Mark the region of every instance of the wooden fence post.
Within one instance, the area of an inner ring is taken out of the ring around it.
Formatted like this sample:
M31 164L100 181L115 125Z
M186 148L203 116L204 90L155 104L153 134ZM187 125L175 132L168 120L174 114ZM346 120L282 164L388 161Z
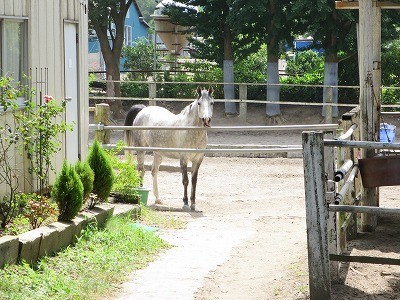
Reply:
M303 132L302 137L305 186L306 216L308 255L310 299L315 300L320 299L331 300L331 289L330 268L328 246L327 230L328 210L328 205L326 201L325 176L324 163L324 145L322 132Z
M104 103L100 103L95 105L95 109L94 120L95 124L111 125L110 124L110 109L109 104ZM95 139L97 139L100 143L105 144L109 144L110 142L110 131L108 130L96 130L95 135Z
M156 101L154 100L150 100L156 98L157 96L156 83L151 81L149 83L149 98L150 98L149 102L149 106L153 106L157 105Z
M243 84L239 85L239 97L240 101L239 106L239 116L240 120L245 122L247 119L247 103L244 101L247 100L247 85L241 85Z
M332 104L333 92L333 88L332 86L328 86L327 88L326 86L326 98L325 119L325 123L327 124L331 124L332 122Z

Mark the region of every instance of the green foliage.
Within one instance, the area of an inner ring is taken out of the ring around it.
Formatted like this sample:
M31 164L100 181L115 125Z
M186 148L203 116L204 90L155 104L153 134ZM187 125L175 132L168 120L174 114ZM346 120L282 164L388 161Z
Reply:
M89 164L88 161L80 162L82 161L77 161L75 165L75 169L83 185L83 199L84 201L88 199L93 189L94 175L94 173Z
M18 107L17 97L24 95L30 95L27 93L28 88L15 81L10 77L0 77L0 111L3 111L7 115L11 116L11 118L4 118L4 122L0 123L0 184L5 187L0 198L0 227L5 228L19 212L19 203L16 197L19 187L20 173L15 164L15 158L18 153L17 149L21 144L21 131L25 127L16 125L14 123L16 115L20 114Z
M105 151L97 140L95 140L89 151L87 160L90 166L94 173L93 191L92 192L97 195L97 200L92 202L89 206L91 207L96 206L96 201L103 202L107 200L115 180L115 176L114 171L111 164L109 156Z
M39 228L47 219L56 215L57 213L55 204L51 200L44 196L34 193L30 193L26 194L24 193L20 193L16 195L20 203L25 203L25 208L23 214L29 221L31 229Z
M139 197L136 189L142 185L142 179L139 172L137 170L137 166L132 156L133 155L126 155L124 159L118 155L122 150L123 142L118 142L116 148L111 150L107 150L110 160L111 164L116 173L116 177L112 189L112 191L116 192L120 196L118 200L123 202L134 203L139 203Z
M53 164L54 155L60 151L62 144L60 139L60 135L73 128L73 125L60 120L64 113L66 104L65 99L59 104L50 96L44 96L44 103L39 105L30 99L27 99L24 111L15 114L15 118L20 136L22 137L24 150L30 162L29 172L37 177L39 182L39 187L40 193L44 193L44 189L48 187L49 174L50 170L55 171Z
M303 51L297 52L295 58L287 61L286 73L290 75L301 75L305 73L323 73L324 65L324 61L323 57L316 52L312 50Z
M73 219L79 212L82 207L83 201L83 186L81 181L73 166L69 165L65 160L61 171L57 177L51 192L51 196L57 204L59 209L59 215L58 220L65 221Z
M237 62L234 66L235 80L236 82L245 83L265 83L267 79L266 77L267 59L267 49L265 43L259 51L255 53L250 55L246 58ZM265 86L259 85L248 85L247 97L248 99L257 100L265 100ZM248 71L251 70L251 72Z
M154 57L154 44L149 43L147 39L142 37L137 39L133 42L133 46L124 47L122 51L122 58L125 58L123 65L124 68L128 70L146 70L148 71L153 69ZM152 75L150 71L146 73L129 73L130 78L134 80L146 80L148 76Z
M384 46L382 50L382 65L384 66L382 69L382 84L387 87L382 90L382 104L398 104L400 97L400 90L391 88L392 87L400 87L400 74L399 70L400 60L400 41L394 41Z
M69 247L54 257L45 257L32 268L27 264L8 266L0 271L0 299L8 300L15 299L29 299L33 300L46 299L58 300L71 299L104 299L106 295L110 295L116 292L120 283L127 279L127 274L145 266L154 259L155 255L169 246L152 232L146 232L132 227L132 217L113 217L106 225L105 230L99 230L94 226L89 227L83 232L82 236L73 247Z

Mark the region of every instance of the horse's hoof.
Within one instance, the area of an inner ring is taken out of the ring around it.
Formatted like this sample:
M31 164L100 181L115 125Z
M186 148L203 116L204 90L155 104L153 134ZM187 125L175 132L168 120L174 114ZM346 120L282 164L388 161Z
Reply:
M195 206L196 205L191 205L190 207L191 211L196 211Z
M190 209L188 205L183 205L182 210L188 212L190 211Z
M160 199L156 199L158 200L155 200L155 204L159 204L162 205L163 203Z

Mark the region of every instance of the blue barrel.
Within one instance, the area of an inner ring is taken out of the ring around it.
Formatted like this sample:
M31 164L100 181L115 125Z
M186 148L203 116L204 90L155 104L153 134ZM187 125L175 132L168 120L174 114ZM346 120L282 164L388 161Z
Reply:
M386 123L380 123L380 142L385 142L394 143L395 141L396 126Z

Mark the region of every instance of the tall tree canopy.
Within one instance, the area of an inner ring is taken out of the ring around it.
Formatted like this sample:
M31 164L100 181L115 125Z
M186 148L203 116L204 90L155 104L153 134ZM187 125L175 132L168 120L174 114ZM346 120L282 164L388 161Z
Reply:
M105 62L106 68L107 79L120 80L120 61L124 40L124 28L126 15L134 0L91 0L89 3L89 25L96 33L99 40L101 51ZM120 100L110 101L110 107L113 113L113 118L118 118L122 116L122 105ZM118 84L108 85L108 91L109 95L120 96L120 85ZM113 86L113 91L110 93L110 92Z
M335 2L331 0L299 0L294 3L293 9L298 15L302 15L306 22L307 26L306 30L314 39L314 41L319 43L324 50L325 60L324 85L338 86L338 53L340 50L347 51L356 45L355 41L356 35L357 10L337 10L335 7ZM338 103L338 92L336 87L333 91L332 103ZM332 112L334 117L338 115L338 108L334 107ZM324 89L324 97L323 101L325 104L327 96L326 89ZM323 117L325 114L325 105L322 111Z
M238 23L238 11L245 8L231 0L177 0L175 4L166 4L165 14L171 17L173 22L189 27L195 37L192 42L196 49L195 57L199 57L217 62L224 69L224 83L234 83L234 78L233 67L235 58L241 58L257 51L263 42L259 39L254 39L252 34L242 31L237 33L236 29L244 29L233 25ZM234 86L230 84L224 84L224 95L225 99L235 99ZM237 114L236 104L231 102L225 102L225 114ZM246 21L249 26L243 27L254 32L254 29L248 20L250 19L250 11L247 9L240 14L244 17L247 13Z

